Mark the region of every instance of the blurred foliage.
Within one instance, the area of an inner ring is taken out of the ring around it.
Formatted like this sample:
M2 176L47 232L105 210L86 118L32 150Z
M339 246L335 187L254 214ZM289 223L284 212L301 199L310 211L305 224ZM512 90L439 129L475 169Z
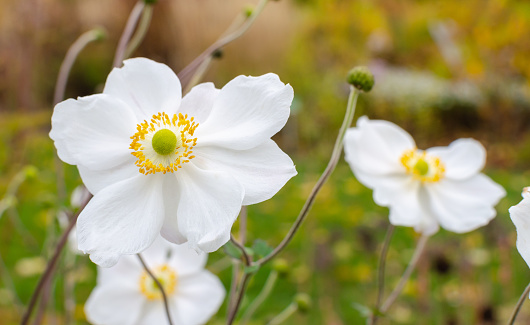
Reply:
M327 161L347 104L348 86L345 81L347 71L355 65L369 65L377 79L372 93L360 97L357 114L394 121L413 134L420 148L444 145L459 137L475 137L488 148L488 173L508 190L508 197L498 205L499 216L486 227L462 236L442 231L433 237L415 275L383 324L494 324L505 321L530 277L530 271L515 249L515 229L508 216L508 208L520 201L520 189L530 184L530 98L529 91L530 61L527 57L530 46L530 2L510 0L435 0L431 1L357 0L288 0L271 3L246 36L226 48L223 58L215 62L207 78L220 86L239 74L260 74L273 71L294 87L296 95L290 122L275 139L293 157L299 173L274 199L249 208L249 247L257 238L274 247L285 235ZM69 204L67 196L59 194L62 174L67 195L81 182L73 166L54 167L54 146L48 137L51 102L56 75L67 48L83 32L99 24L109 30L109 39L86 49L75 64L66 93L69 98L99 92L111 65L114 49L134 1L108 0L32 0L22 1L0 0L0 199L14 176L27 165L35 165L39 175L20 184L14 203L0 219L0 318L3 324L15 324L37 282L43 259L48 258L60 232L55 216ZM371 307L375 300L375 276L379 250L386 230L388 211L373 204L371 193L356 181L343 161L318 197L306 223L282 256L289 264L289 274L279 279L270 299L257 310L255 324L262 324L287 307L299 292L310 293L313 303L307 314L298 314L289 320L293 324L360 324L363 320L355 304ZM228 4L207 0L199 2L161 1L155 6L153 22L145 41L136 54L168 63L177 71L210 44L245 6L245 0ZM95 266L85 257L66 256L52 289L53 296L48 321L64 319L64 298L66 273L75 280L76 319L84 325L83 304L95 283ZM398 227L387 258L387 290L395 284L411 255L417 235L410 229ZM231 277L230 262L221 251L211 255L209 265L228 286ZM266 266L252 278L243 308L259 293L272 267ZM530 323L530 307L525 304L519 322ZM211 324L224 324L225 305Z

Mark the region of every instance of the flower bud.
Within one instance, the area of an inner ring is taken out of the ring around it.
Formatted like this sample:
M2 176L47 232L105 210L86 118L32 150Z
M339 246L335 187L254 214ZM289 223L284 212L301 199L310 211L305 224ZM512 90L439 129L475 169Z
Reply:
M31 165L27 165L29 166L25 166L23 170L24 170L25 176L27 180L31 180L36 178L38 173L38 171L36 167Z
M147 5L152 5L157 4L155 3L159 0L144 0L144 3Z
M244 14L246 18L250 17L253 14L254 8L250 6L246 6L248 7L244 8Z
M275 259L272 265L273 270L275 270L281 278L282 277L286 277L289 273L289 267L288 263L285 259L279 258L277 259Z
M101 27L98 27L92 30L93 34L94 32L94 37L96 41L100 41L106 39L107 37L107 33L105 29Z
M349 71L347 78L347 82L352 85L359 90L365 92L369 92L372 88L374 84L374 79L373 75L367 67L363 66L358 66L360 67L356 67Z
M306 293L299 293L295 296L294 301L296 302L299 311L304 313L308 311L310 308L312 303L311 301L311 297Z

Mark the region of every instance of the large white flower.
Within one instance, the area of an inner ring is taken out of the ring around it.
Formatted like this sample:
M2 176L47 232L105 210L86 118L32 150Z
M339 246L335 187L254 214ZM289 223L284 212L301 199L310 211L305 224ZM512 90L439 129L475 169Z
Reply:
M359 181L373 190L374 201L379 205L390 208L390 222L395 225L413 226L415 230L426 235L431 235L438 231L439 225L448 230L459 233L468 232L486 224L497 214L494 207L506 193L502 187L480 172L484 167L486 155L484 147L474 139L458 139L446 147L435 147L425 150L418 150L411 136L396 125L387 121L369 119L363 116L357 121L357 127L348 130L345 137L345 158Z
M141 254L148 267L162 285L166 294L173 324L190 325L204 324L216 313L223 301L225 294L225 289L217 277L204 269L206 262L207 254L199 254L182 245L178 246L170 243L159 237L154 244ZM167 317L161 292L156 284L144 269L136 256L125 256L112 268L98 268L98 274L97 285L89 297L85 305L86 317L91 323L101 325L140 325L167 324Z
M80 215L77 225L79 249L91 255L91 260L102 266L113 266L121 255L138 253L149 247L159 234L173 243L188 242L190 247L207 252L215 251L229 240L230 230L242 205L254 204L271 198L296 172L293 162L270 138L285 125L289 115L293 94L292 86L283 84L275 73L256 77L238 76L218 91L211 82L197 85L182 100L180 80L168 66L143 58L125 60L123 68L113 70L108 77L103 93L62 102L55 107L50 135L62 160L77 167L86 186L94 197Z
M516 244L519 252L527 264L530 266L530 187L524 188L522 193L523 199L518 205L512 206L509 210L510 216L513 222L516 227L517 233L517 240Z

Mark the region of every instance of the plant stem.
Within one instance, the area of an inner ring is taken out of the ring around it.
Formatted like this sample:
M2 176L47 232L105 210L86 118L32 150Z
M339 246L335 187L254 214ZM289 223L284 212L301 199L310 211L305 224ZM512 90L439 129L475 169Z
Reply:
M145 7L145 3L143 0L139 0L136 4L131 12L127 22L124 30L119 41L115 56L113 63L113 67L121 67L127 45L134 31L140 17Z
M141 256L141 254L137 254L137 256L142 265L144 269L153 280L156 284L162 295L165 309L167 317L168 323L169 325L173 325L170 312L167 295L166 294L162 285L160 282L148 267Z
M385 301L380 310L383 313L387 312L389 308L394 302L401 292L405 285L409 279L419 260L425 248L427 242L430 236L422 235L419 240L417 244L416 248L410 261L398 284L394 289L390 295Z
M40 279L34 292L33 293L29 303L28 308L21 321L21 325L27 325L38 298L44 286L52 275L61 253L68 239L68 236L74 227L76 223L78 217L84 208L88 203L92 197L91 194L87 199L81 206L77 213L71 218L70 223L64 232L59 241L55 249L55 251L51 259L48 263L44 272Z
M153 6L150 4L146 4L139 23L135 33L128 44L124 54L124 59L129 58L139 46L145 37L150 25L152 17L153 10Z
M240 325L244 325L250 320L252 316L259 307L265 301L272 291L276 282L278 278L278 272L273 270L269 275L261 291L255 299L247 309L243 315L241 320Z
M248 281L251 277L251 273L243 272L243 275L239 285L239 289L236 294L236 299L234 304L229 312L227 320L227 325L232 325L234 321L240 306Z
M196 70L203 62L215 52L241 36L247 31L261 13L269 0L261 0L251 14L243 23L240 27L231 33L221 38L211 45L181 71L178 76L184 89L188 89L187 85L190 83Z
M230 240L241 252L243 257L243 260L246 266L250 266L252 262L251 258L246 251L245 247L235 239L233 235L231 235Z
M529 283L520 297L516 305L508 322L508 325L512 325L514 324L518 314L525 300L526 301L527 300L530 292L530 283Z
M355 109L359 93L357 89L350 85L350 93L345 116L337 138L334 147L329 163L321 176L313 188L309 196L301 210L296 220L286 236L282 241L270 254L253 263L256 265L263 265L280 253L290 242L308 214L318 193L327 180L331 175L335 168L338 162L342 152L344 135L351 124L355 113Z
M375 325L376 323L377 315L376 315L379 311L379 309L384 292L384 280L386 259L389 247L390 247L390 243L395 227L395 226L389 223L385 237L379 261L378 270L378 283L377 281L378 293L376 303L373 315L372 313L370 324Z
M282 323L286 320L293 314L297 311L298 307L296 303L292 302L289 306L267 323L267 325L277 325Z

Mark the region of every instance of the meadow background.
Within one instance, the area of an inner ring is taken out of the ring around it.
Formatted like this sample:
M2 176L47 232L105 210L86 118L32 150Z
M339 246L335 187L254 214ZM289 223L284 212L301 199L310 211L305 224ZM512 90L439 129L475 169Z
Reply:
M520 201L521 188L530 185L530 37L530 2L512 0L415 0L283 0L270 2L248 33L225 48L221 59L215 60L205 80L214 82L219 88L237 75L259 75L273 71L296 90L290 121L274 139L293 158L299 173L273 199L248 208L248 244L261 237L274 247L284 237L326 164L345 111L348 92L345 76L352 66L369 65L377 80L373 91L360 97L357 114L389 120L409 131L422 149L447 144L460 137L472 137L484 143L489 155L485 173L505 187L509 195L498 204L498 216L487 226L461 236L442 230L431 238L415 275L382 324L505 324L521 292L530 280L530 271L515 248L516 234L507 209ZM107 29L107 39L88 46L80 55L72 72L65 97L76 97L100 92L111 67L116 45L135 0L0 0L0 324L17 324L61 231L57 221L58 212L70 207L69 195L81 182L75 167L65 165L58 169L52 140L48 139L54 86L62 59L71 43L82 33L98 25ZM370 191L358 183L343 159L319 196L300 232L280 257L288 262L289 272L279 280L269 300L258 310L252 324L263 324L284 309L298 292L309 293L313 304L306 313L297 313L287 324L363 324L358 305L374 306L377 261L388 222L388 210L375 206ZM145 40L134 56L144 56L167 64L177 72L215 40L252 1L240 0L161 0L154 7L153 20ZM63 324L69 317L65 311L65 297L76 297L72 324L86 324L82 306L95 284L96 268L85 256L76 256L65 255L50 290L52 297L46 316L45 324ZM412 254L417 236L412 229L397 227L387 261L387 293L394 286ZM231 262L222 251L211 254L208 268L219 275L228 289L231 276ZM243 304L243 310L260 290L272 268L268 264L253 277ZM530 323L530 303L525 302L517 324ZM224 324L225 304L210 324Z

